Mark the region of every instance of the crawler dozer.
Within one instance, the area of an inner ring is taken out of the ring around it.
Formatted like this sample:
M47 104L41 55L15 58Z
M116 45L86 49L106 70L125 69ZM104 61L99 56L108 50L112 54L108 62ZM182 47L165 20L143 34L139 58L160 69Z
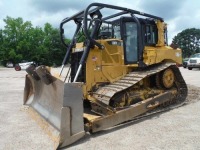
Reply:
M26 77L24 95L24 104L29 106L29 111L31 115L49 135L55 143L55 148L61 148L71 144L83 137L86 132L94 133L126 122L138 117L155 112L174 105L183 103L187 95L187 86L176 64L181 64L182 60L182 51L178 48L173 48L167 45L167 26L163 18L134 10L122 7L99 3L91 3L85 10L81 11L70 17L65 18L60 25L61 40L66 47L66 54L62 63L61 69L57 76L53 74L49 68L45 66L34 67L32 66L26 69L27 73ZM70 44L66 44L64 36L65 26L69 22L73 22L76 28ZM63 76L63 70L69 61L68 72Z

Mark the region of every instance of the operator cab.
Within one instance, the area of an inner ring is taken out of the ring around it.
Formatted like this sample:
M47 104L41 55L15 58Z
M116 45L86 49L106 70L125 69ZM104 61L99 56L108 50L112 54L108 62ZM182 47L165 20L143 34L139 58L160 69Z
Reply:
M105 39L112 38L116 39L123 40L124 57L125 63L126 64L134 64L138 63L139 59L139 42L141 42L142 48L143 51L145 45L146 46L154 46L157 44L158 40L158 30L154 19L148 19L138 18L140 27L138 27L138 25L132 17L121 17L120 19L113 21L110 26L110 24L108 24L106 28L105 25L101 30L99 36L100 39ZM139 28L141 28L140 32Z

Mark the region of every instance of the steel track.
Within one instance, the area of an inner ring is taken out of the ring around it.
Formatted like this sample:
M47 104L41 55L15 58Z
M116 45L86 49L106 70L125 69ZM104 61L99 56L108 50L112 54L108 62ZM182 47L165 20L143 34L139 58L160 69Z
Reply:
M119 92L124 91L135 84L139 82L143 79L147 77L160 72L165 69L170 68L174 71L174 73L176 80L175 84L176 84L178 92L177 96L174 99L167 103L161 105L157 108L137 117L133 118L133 120L136 120L144 118L150 116L154 114L159 113L173 109L184 105L187 95L188 91L187 86L182 76L178 67L173 63L164 63L166 64L161 64L150 67L146 70L140 71L135 71L131 72L119 80L115 82L105 86L101 87L94 93L94 97L98 100L107 105L108 105L110 100L115 94Z

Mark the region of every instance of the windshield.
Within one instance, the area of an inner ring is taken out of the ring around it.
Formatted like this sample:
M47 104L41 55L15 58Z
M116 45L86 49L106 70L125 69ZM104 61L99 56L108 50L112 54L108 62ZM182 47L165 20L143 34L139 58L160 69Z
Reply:
M119 39L121 39L120 27L119 23L118 25L113 25L114 37L114 38Z
M196 54L195 54L190 57L191 58L200 58L200 53Z

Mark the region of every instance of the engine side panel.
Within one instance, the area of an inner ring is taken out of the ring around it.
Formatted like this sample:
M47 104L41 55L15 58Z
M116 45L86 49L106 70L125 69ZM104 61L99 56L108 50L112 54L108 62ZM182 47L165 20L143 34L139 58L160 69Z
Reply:
M168 46L159 47L145 46L143 57L144 57L144 63L149 66L150 65L159 63L163 61L168 62L172 62L180 64L182 63L182 51L179 49L174 49Z

